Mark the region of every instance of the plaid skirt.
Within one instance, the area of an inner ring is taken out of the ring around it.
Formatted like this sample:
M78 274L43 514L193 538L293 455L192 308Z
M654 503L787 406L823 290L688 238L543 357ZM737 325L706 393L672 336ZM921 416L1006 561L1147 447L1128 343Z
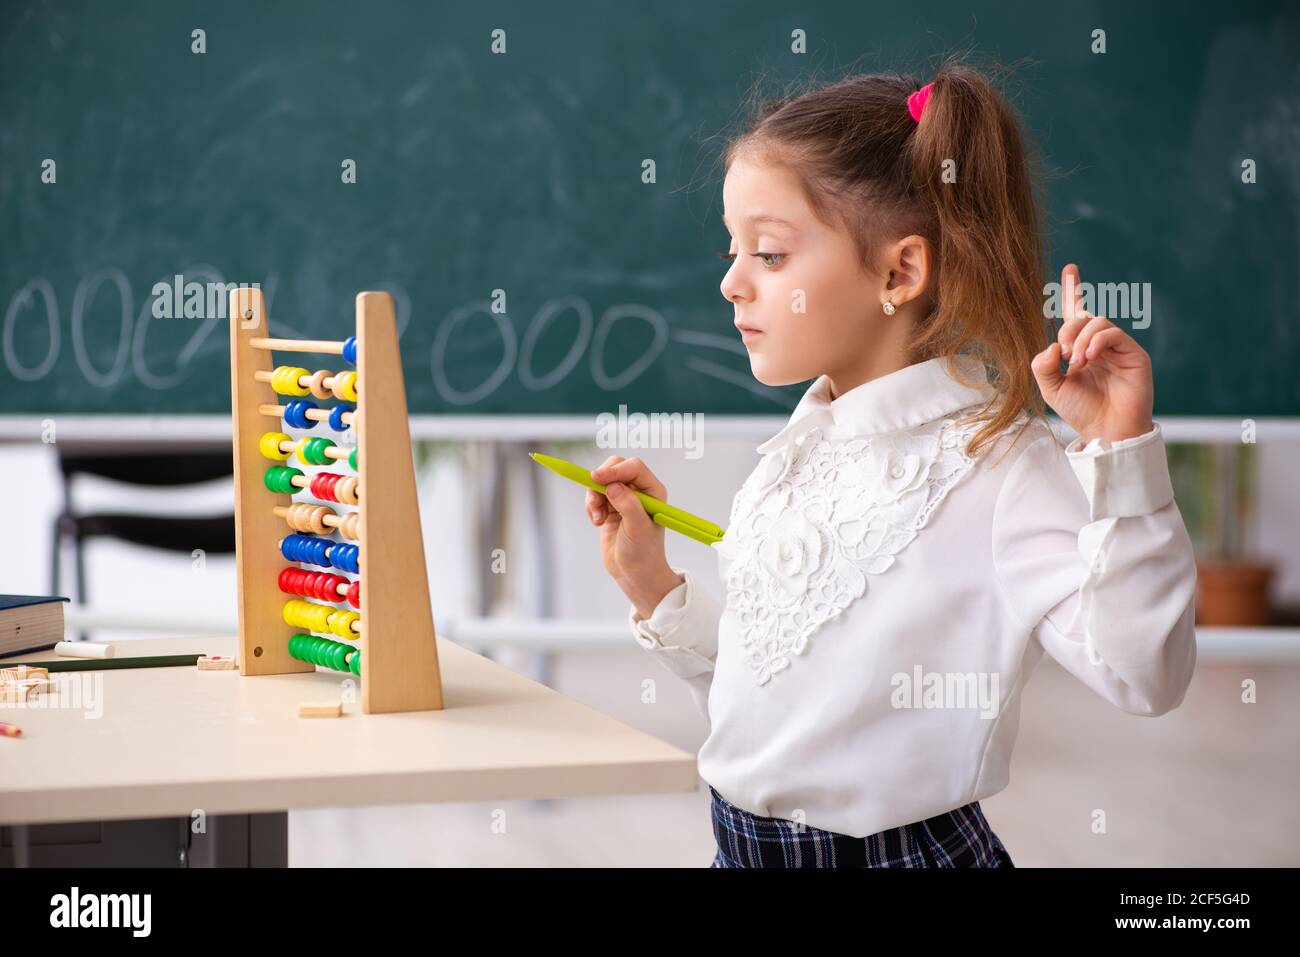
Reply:
M711 786L713 826L718 851L710 867L725 868L765 867L770 868L799 867L1015 867L1008 853L989 825L977 801L928 819L859 838L798 824L789 820L755 815L730 803Z

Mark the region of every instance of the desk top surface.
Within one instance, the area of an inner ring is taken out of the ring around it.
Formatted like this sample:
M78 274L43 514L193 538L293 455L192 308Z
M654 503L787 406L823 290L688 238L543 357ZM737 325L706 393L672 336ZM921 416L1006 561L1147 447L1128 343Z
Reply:
M695 757L440 637L437 642L446 707L434 712L362 715L359 685L342 718L298 718L299 704L339 702L346 675L320 669L314 674L242 677L237 671L200 672L193 666L51 674L59 686L46 705L0 703L0 720L22 727L20 738L0 737L0 824L153 817L257 812L300 808L693 791L698 786ZM117 656L193 653L235 655L235 638L118 641ZM55 657L47 652L3 660L3 666Z

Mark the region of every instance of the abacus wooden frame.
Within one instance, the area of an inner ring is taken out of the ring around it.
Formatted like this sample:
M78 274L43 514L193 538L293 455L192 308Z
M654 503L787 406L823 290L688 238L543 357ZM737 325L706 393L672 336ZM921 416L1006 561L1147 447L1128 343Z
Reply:
M429 595L405 393L392 297L388 293L367 291L356 296L356 320L358 401L352 428L357 445L360 524L361 704L363 713L387 713L443 709L443 695ZM342 342L271 340L262 290L248 287L230 291L232 412L241 676L314 672L317 666L291 657L287 639L298 630L284 623L281 608L292 597L278 590L277 576L285 564L278 542L292 530L272 511L284 498L266 488L262 478L269 463L257 446L263 432L280 429L257 407L281 400L270 384L256 381L254 373L274 369L272 349L342 355Z

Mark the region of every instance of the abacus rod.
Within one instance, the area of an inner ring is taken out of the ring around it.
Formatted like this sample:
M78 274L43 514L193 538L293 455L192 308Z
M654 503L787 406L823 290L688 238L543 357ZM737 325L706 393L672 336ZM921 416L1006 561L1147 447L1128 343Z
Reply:
M311 479L304 475L290 476L289 481L293 486L306 490L311 489ZM354 496L348 492L350 498L337 498L333 500L344 504L348 504L355 505L359 504L359 493ZM356 501L352 501L352 497L356 497ZM336 494L340 494L336 490Z
M263 404L258 406L259 413L276 418L284 417L287 407L273 404ZM320 409L308 409L305 413L308 418L318 421L327 422L330 418L330 409ZM342 416L343 421L348 424L352 423L355 415L354 411L345 411Z
M257 349L309 353L342 355L344 347L343 341L311 340L298 340L271 338L253 338L248 341L250 346Z
M334 445L326 447L323 451L324 456L338 460L344 460L348 459L351 453L349 449ZM297 450L297 443L292 440L279 443L279 450L292 454Z
M254 374L255 381L270 383L274 383L275 379L275 375L273 371L258 370ZM332 388L336 378L341 373L335 372L329 375L325 378L323 383L326 388ZM310 373L306 376L300 376L298 380L299 385L305 387L312 377Z
M360 536L352 534L345 530L352 516L359 513L352 512L341 516L329 510L327 506L317 506L326 509L325 513L321 515L320 520L323 525L340 530L341 534L353 541L358 541ZM289 508L284 506L274 506L272 512L278 517L288 520ZM295 530L306 531L301 529Z

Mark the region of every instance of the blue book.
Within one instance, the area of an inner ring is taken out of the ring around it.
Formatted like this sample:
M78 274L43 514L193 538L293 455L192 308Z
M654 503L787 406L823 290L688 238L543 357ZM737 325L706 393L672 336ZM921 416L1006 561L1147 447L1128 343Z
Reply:
M64 620L63 603L69 601L68 597L52 596L0 595L0 659L27 653L50 650L57 643L64 640Z

